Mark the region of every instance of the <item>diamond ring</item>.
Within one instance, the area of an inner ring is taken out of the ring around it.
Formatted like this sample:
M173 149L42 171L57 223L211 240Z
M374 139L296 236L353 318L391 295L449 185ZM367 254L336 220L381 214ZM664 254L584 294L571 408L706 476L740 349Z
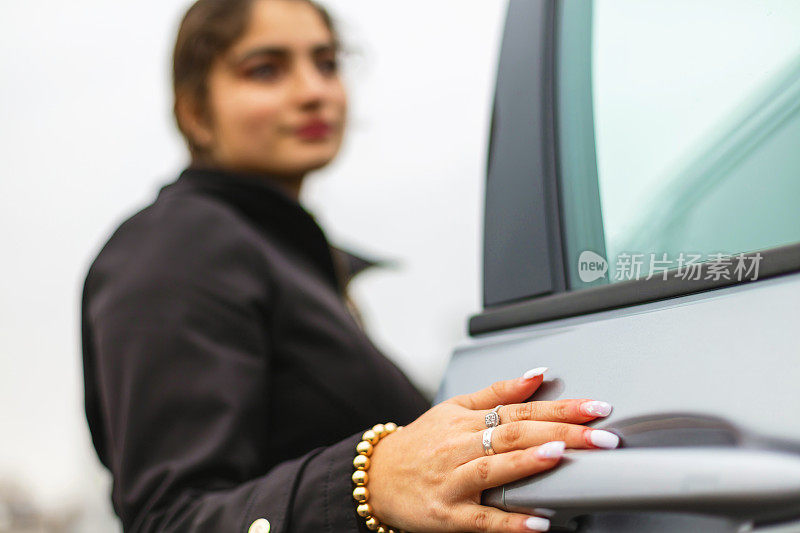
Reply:
M490 412L485 415L485 423L488 428L492 428L497 426L500 424L499 413L499 409L504 405L498 405Z

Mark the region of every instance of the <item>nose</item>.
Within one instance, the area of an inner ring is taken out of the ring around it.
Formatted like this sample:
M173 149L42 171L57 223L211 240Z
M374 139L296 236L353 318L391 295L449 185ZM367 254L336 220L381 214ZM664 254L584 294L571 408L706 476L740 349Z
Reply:
M313 61L303 61L296 69L294 78L295 84L295 93L297 99L301 106L318 105L325 99L328 88L327 80L319 71Z

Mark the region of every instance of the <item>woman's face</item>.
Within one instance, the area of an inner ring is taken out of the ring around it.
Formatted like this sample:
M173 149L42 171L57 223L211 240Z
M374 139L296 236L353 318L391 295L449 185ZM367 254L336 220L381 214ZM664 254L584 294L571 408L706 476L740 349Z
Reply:
M208 110L210 114L206 136L214 162L224 167L238 170L270 173L298 182L306 172L323 166L333 158L341 145L347 105L344 87L339 75L337 59L332 36L318 12L309 3L293 0L259 0L254 2L248 27L242 37L211 68L208 83Z

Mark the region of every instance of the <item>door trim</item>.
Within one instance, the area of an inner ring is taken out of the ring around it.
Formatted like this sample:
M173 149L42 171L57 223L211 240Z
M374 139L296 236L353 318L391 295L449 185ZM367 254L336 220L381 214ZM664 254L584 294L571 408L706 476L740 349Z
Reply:
M563 318L636 305L737 285L756 282L760 280L800 271L800 243L744 254L745 259L761 255L757 279L705 279L715 262L711 261L698 265L699 279L686 279L676 270L666 271L666 280L660 276L619 282L571 292L562 292L487 310L469 318L469 334L473 336L491 332Z

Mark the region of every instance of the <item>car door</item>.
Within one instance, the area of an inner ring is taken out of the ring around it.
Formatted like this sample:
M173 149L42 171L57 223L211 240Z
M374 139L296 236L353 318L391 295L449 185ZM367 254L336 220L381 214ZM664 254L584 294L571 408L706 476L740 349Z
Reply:
M499 61L489 148L484 219L483 310L469 319L469 336L454 352L437 396L437 402L544 365L550 368L533 399L591 398L611 402L613 414L588 424L620 435L618 450L569 450L555 470L483 493L486 504L550 517L553 531L599 532L800 532L800 142L800 3L728 1L510 0Z

